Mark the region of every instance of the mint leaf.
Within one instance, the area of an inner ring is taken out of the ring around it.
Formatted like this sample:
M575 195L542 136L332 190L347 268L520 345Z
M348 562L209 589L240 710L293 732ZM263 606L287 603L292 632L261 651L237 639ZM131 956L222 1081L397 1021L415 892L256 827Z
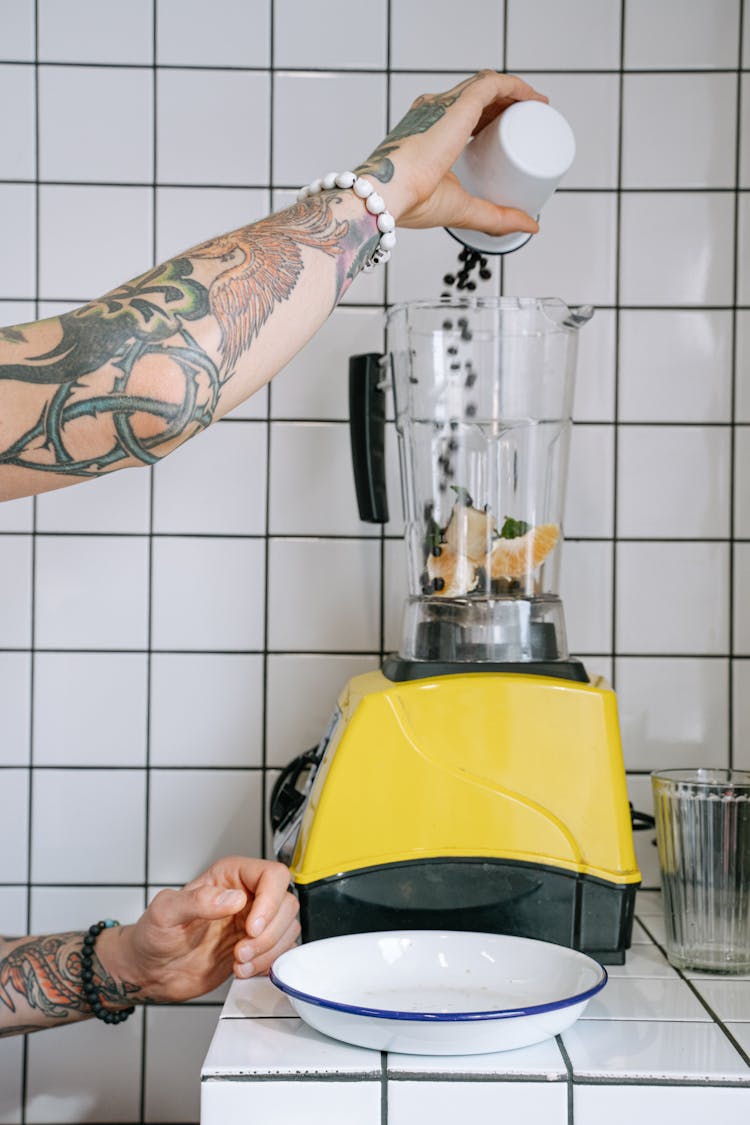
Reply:
M522 537L531 529L531 525L522 520L516 520L506 516L500 532L500 538L512 539Z
M451 485L450 487L456 494L456 502L464 505L467 507L473 507L473 501L471 496L467 489L461 486Z

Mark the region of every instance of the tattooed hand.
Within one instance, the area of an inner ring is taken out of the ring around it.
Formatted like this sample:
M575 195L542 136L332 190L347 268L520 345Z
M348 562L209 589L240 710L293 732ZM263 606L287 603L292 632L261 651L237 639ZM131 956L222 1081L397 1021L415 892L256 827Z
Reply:
M466 193L450 169L467 142L512 103L523 100L548 100L520 78L486 70L471 77L445 93L420 96L401 120L357 171L378 180L383 186L378 189L399 226L420 228L444 226L483 230L493 235L519 230L537 232L537 223L523 211L501 207Z
M180 890L161 890L136 924L105 931L97 941L97 951L104 967L118 980L138 982L138 998L161 1002L186 1000L205 994L225 981L232 971L241 979L267 972L275 958L294 944L301 930L297 921L298 901L288 890L290 873L281 863L231 856L215 863L203 874Z

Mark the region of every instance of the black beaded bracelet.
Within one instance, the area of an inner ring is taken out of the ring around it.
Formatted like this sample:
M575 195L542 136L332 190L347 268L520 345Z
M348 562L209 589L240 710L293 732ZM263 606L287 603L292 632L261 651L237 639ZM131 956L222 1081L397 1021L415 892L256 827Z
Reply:
M135 1010L134 1006L122 1009L112 1010L106 1009L101 1001L99 992L94 982L94 973L92 963L96 939L103 930L120 925L118 921L106 919L90 926L84 938L81 956L81 978L84 997L96 1018L108 1024L116 1024L124 1022Z

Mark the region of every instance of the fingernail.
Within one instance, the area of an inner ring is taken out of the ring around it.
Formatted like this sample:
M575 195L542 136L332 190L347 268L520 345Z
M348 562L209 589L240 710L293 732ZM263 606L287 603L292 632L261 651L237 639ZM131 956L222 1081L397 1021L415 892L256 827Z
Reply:
M257 936L261 934L265 927L267 921L262 917L258 917L252 922L250 929L251 936Z
M238 890L225 890L218 895L215 900L215 904L218 906L227 906L236 905L242 898L242 892Z
M237 977L242 979L251 977L254 973L255 970L252 962L246 962L236 967L235 974Z
M252 946L248 945L246 946L241 946L237 951L239 962L250 962L253 955L253 950Z

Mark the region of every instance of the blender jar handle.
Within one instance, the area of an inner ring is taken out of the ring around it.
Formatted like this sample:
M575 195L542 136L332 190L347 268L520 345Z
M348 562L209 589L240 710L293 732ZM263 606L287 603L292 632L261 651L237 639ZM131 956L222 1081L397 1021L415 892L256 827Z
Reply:
M373 523L385 523L389 520L385 472L385 391L382 385L381 356L377 353L368 353L349 357L349 392L350 434L355 487L360 519Z

